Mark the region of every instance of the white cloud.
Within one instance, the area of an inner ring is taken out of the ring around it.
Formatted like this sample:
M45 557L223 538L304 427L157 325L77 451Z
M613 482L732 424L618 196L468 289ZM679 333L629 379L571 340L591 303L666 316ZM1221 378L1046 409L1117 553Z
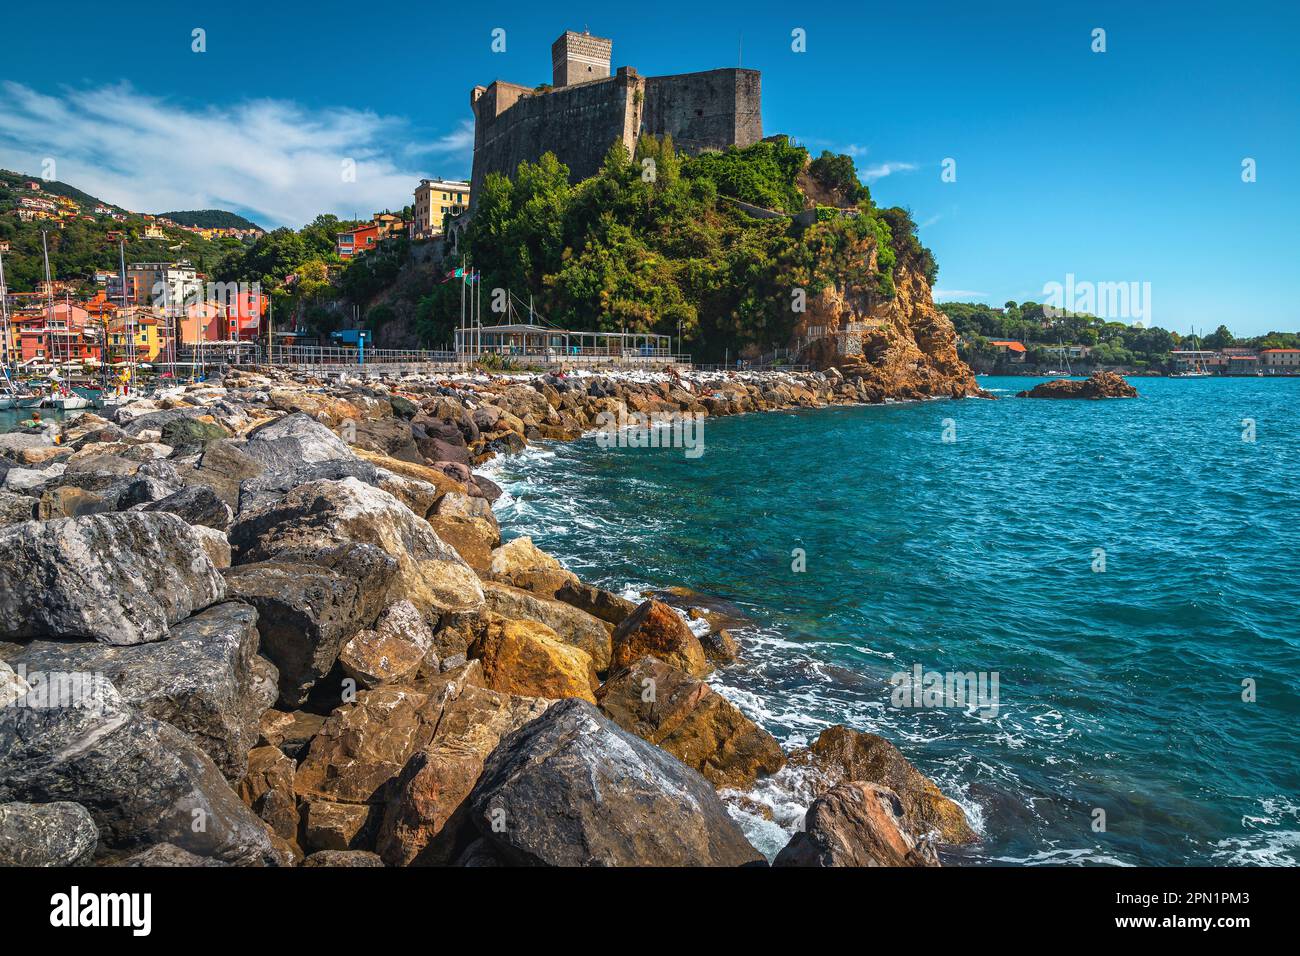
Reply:
M467 174L472 150L472 122L415 150L394 143L411 134L405 119L337 107L313 111L288 101L254 100L228 106L194 109L142 93L125 84L46 95L18 83L4 82L0 108L0 166L38 174L46 158L56 160L55 177L104 200L141 212L220 207L242 212L264 225L301 225L324 211L350 217L410 204L418 179L433 174L409 162L412 156L428 152L453 167L437 174ZM355 163L355 181L347 182L343 173L345 160Z
M865 183L871 183L895 173L912 171L917 168L917 164L906 162L886 162L859 169L859 176Z

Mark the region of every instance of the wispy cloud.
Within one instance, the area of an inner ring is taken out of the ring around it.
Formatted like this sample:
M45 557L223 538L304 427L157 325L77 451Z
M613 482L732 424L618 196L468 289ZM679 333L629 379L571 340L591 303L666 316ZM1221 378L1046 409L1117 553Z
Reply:
M865 182L870 183L889 176L895 173L912 171L918 168L917 164L908 162L884 162L865 167L859 167L859 176Z
M66 91L54 97L13 82L4 82L0 99L0 165L37 173L48 158L56 161L55 177L124 208L146 212L215 207L238 210L267 225L299 225L326 211L346 216L409 204L418 178L430 175L412 157L426 153L453 167L437 173L467 173L472 146L472 125L466 124L414 151L393 144L412 135L405 120L364 111L336 108L312 111L288 101L260 100L198 110L121 85Z
M980 291L966 290L934 289L931 295L935 301L962 301L972 299L988 298L989 293Z

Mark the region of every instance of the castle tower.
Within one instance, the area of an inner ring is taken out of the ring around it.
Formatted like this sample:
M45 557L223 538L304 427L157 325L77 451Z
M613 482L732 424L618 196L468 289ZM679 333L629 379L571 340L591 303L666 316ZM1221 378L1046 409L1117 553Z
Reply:
M593 36L586 32L567 31L552 44L553 86L558 88L610 76L612 40Z

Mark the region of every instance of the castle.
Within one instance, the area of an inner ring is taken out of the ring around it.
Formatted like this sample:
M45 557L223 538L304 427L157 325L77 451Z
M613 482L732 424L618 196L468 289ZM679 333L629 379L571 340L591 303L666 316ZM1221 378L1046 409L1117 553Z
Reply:
M760 71L735 68L645 78L628 66L610 75L612 40L567 30L552 46L552 87L533 87L499 81L472 89L471 100L475 122L471 209L487 175L493 172L514 176L520 161L536 161L548 150L570 169L572 181L594 176L613 141L623 141L631 155L641 134L671 135L678 150L694 154L705 150L750 145L762 139Z

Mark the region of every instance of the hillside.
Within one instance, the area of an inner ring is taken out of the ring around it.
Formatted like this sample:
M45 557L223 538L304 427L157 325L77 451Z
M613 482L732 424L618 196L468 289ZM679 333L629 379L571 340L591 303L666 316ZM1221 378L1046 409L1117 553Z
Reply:
M485 304L493 288L508 288L524 299L531 296L540 314L563 328L654 332L679 337L696 362L714 362L790 349L821 366L837 365L890 395L969 394L977 390L969 369L956 356L953 324L933 306L930 289L936 270L932 254L919 243L908 211L876 207L846 156L815 159L783 137L693 158L676 153L670 140L645 137L633 158L616 143L596 176L570 185L567 169L548 153L537 164L521 163L513 180L495 174L486 180L461 248L482 271ZM459 287L449 283L437 286L418 303L414 326L422 342L446 342L459 319ZM384 302L376 332L382 344L389 322L403 332L411 326L392 301ZM785 213L761 219L746 213L737 201Z
M225 210L215 209L176 211L157 213L158 218L164 218L183 226L212 229L216 228L227 229L262 229L262 227L242 216Z
M212 241L186 229L162 225L145 216L103 201L67 183L41 180L7 170L0 170L0 243L10 244L5 260L6 283L12 292L34 292L43 276L41 233L47 233L52 273L56 280L80 281L89 285L97 271L117 271L119 264L119 235L124 242L127 262L188 259L202 272L213 270L222 259L245 244L231 237ZM161 237L149 238L147 231L161 232ZM29 188L34 181L40 189Z

